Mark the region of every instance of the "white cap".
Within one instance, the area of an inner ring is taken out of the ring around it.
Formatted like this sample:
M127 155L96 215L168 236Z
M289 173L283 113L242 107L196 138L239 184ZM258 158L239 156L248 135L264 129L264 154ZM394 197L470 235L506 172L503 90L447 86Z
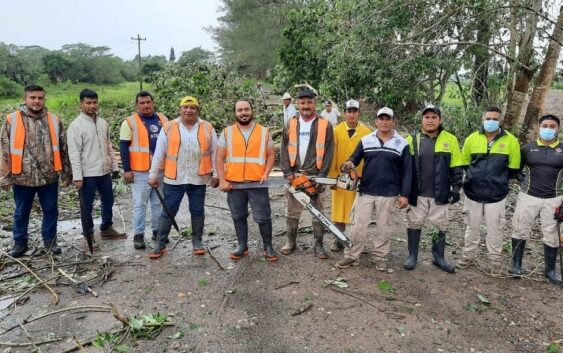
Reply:
M359 102L353 99L347 101L345 106L345 110L350 108L357 109L359 110L360 104L359 106Z
M291 99L291 97L289 93L287 92L285 92L281 99L283 100L287 99Z
M394 118L394 115L393 110L387 107L382 107L384 108L379 109L377 113L377 117L381 116L382 115L386 115L392 118Z

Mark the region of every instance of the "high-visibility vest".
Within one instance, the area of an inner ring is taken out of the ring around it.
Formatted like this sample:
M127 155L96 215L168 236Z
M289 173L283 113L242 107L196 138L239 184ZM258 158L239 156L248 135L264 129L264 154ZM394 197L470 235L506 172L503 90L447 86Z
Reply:
M17 175L22 173L23 157L23 153L25 142L25 127L23 119L23 115L21 111L17 111L7 115L7 122L10 126L10 147L11 173ZM54 168L55 173L63 170L59 146L60 134L59 128L60 120L58 116L47 112L47 118L50 134L50 138L53 152Z
M226 180L235 182L256 181L260 181L265 171L267 146L269 138L269 130L256 122L249 136L247 142L237 124L225 128L224 133L226 141L226 172L225 176Z
M322 164L325 151L325 143L327 128L329 128L330 124L327 119L321 117L317 117L318 123L317 127L316 148L316 165L318 169L322 169ZM298 133L297 129L298 117L292 117L289 122L289 137L288 146L287 146L290 164L291 168L295 166L298 152Z
M179 123L175 120L173 120L168 122L165 127L165 133L167 136L167 146L164 167L164 175L166 178L175 180L177 176L177 161L181 143L181 139ZM211 173L212 168L211 153L211 135L213 132L213 126L208 122L200 119L198 122L198 140L200 147L200 156L198 174L203 175Z
M126 120L130 127L132 132L132 136L131 143L129 147L130 161L131 170L142 172L147 172L150 168L150 152L149 148L150 144L149 134L141 118L138 113L136 113L126 119ZM166 117L160 113L156 113L163 127L165 126L168 121Z

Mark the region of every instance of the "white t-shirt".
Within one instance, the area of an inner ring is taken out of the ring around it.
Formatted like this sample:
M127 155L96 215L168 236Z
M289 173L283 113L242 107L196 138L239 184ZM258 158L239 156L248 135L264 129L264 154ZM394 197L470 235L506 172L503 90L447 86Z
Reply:
M338 117L340 116L340 112L335 108L333 108L330 113L325 110L321 113L321 116L327 119L332 125L336 125L338 122Z
M284 105L284 125L287 124L287 121L298 114L296 109L293 104L290 103L287 108Z
M304 121L300 115L299 120L299 154L301 165L305 159L310 140L310 135L311 127L313 123L317 118L316 117L307 122Z

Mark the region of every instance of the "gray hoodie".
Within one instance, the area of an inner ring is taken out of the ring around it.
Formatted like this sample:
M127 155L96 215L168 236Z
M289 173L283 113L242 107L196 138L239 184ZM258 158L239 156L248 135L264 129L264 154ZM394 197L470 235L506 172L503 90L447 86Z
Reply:
M100 117L93 118L81 112L79 116L70 124L67 133L68 152L72 168L73 178L74 181L83 180L83 177L89 177L102 176L118 169L113 148L111 143L109 126L106 120Z

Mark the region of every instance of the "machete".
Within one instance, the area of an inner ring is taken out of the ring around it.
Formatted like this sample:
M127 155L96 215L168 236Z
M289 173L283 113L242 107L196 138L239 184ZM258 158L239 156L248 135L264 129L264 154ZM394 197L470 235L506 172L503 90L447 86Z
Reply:
M273 179L268 179L262 183L258 182L240 183L235 183L231 184L231 189L235 190L240 189L263 188L278 187L284 185L289 185L287 180L280 178L271 178Z
M158 188L159 187L153 187L154 192L155 191L158 198L166 214L169 218L170 219L173 226L180 235L181 235L180 229L179 228L176 222L174 217L165 202Z

